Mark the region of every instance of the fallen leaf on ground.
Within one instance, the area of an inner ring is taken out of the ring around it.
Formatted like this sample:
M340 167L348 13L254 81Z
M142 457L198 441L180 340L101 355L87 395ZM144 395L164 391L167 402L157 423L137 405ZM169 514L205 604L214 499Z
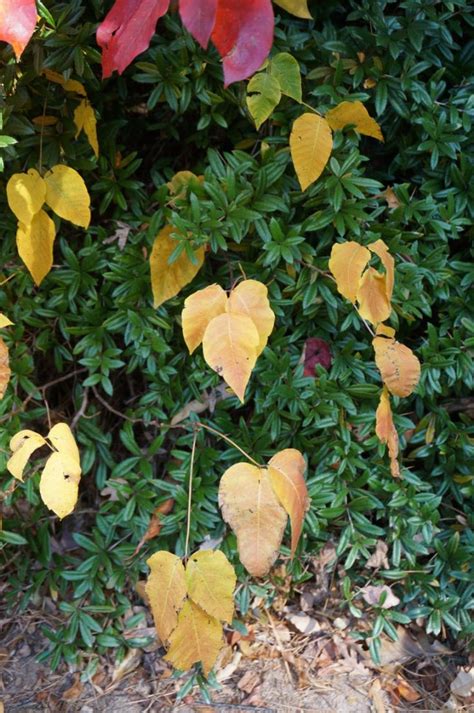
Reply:
M129 649L123 660L118 664L115 667L112 674L112 683L115 683L119 681L125 676L135 670L139 665L141 661L143 653L140 649L133 648Z
M375 552L370 556L366 563L366 567L378 569L382 567L385 569L389 569L389 563L387 558L388 548L387 544L382 540L377 540Z
M451 692L458 697L466 698L474 694L474 667L471 667L468 671L460 670L450 686Z
M289 614L286 618L296 629L302 633L307 635L312 634L318 632L321 628L318 622L313 618L302 612L301 613Z
M72 701L76 700L81 696L83 689L83 685L80 679L80 674L76 673L74 676L74 681L72 685L62 694L61 699L68 701Z
M376 606L380 606L384 609L388 609L398 605L400 602L399 598L394 595L390 587L386 585L368 585L361 590L364 599L369 605ZM381 605L380 601L383 594L387 594L384 601Z

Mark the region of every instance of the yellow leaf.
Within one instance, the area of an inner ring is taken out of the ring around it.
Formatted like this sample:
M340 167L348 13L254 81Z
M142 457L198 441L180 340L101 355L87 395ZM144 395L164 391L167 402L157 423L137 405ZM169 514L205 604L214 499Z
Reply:
M46 437L56 450L64 454L80 465L80 456L78 448L70 427L65 423L58 423L52 427Z
M53 260L53 248L55 237L55 226L53 221L44 210L40 210L28 225L19 222L16 237L18 253L24 263L29 271L36 285L39 286L44 278L52 268Z
M378 336L382 335L391 338L395 336L395 330L392 328L382 323L381 323L377 325L376 330L376 335Z
M294 99L300 103L302 99L302 92L300 68L296 59L290 54L282 51L271 59L269 72L278 82L281 93Z
M11 320L2 313L0 313L0 328L13 325L13 321L12 323Z
M183 335L190 354L201 344L207 327L213 319L226 311L227 296L224 290L218 284L213 284L193 294L185 300L182 315L182 321Z
M45 439L39 434L31 430L22 430L12 437L10 441L10 448L13 453L6 465L8 470L17 480L23 481L23 471L29 459L34 451L46 444Z
M376 411L376 434L380 441L388 446L390 461L390 466L393 477L400 477L400 470L398 461L399 445L398 435L394 425L390 403L390 398L386 387L384 387L381 394L379 405Z
M220 620L231 623L234 609L233 594L236 581L236 576L233 568L222 551L206 551L202 550L195 553L188 560L186 568L186 584L189 597L208 614Z
M74 92L82 96L87 96L86 91L84 87L79 81L70 79L66 79L60 74L50 69L43 69L43 75L50 81L59 84L67 91Z
M326 119L315 114L305 113L294 122L290 136L290 146L293 163L302 191L306 190L321 174L330 156L332 148L332 134Z
M177 200L185 198L188 186L190 186L197 189L204 181L204 176L196 176L193 172L185 170L177 172L167 184L170 194L174 196Z
M6 187L8 204L12 211L20 222L28 225L41 208L46 198L46 185L43 179L35 169L29 169L28 173L23 173L13 174L9 180Z
M373 324L385 321L390 316L391 310L391 305L387 295L387 290L386 277L370 266L364 273L359 283L357 294L357 300L359 304L359 312L361 317L369 321Z
M42 115L32 119L32 123L38 126L52 126L58 123L58 118L54 116L48 115Z
M99 155L99 150L97 134L97 123L95 113L89 101L83 99L74 111L74 121L76 128L76 133L75 138L77 139L81 132L83 130L97 158Z
M175 555L165 551L160 551L153 554L146 562L151 571L145 587L145 591L149 599L156 629L163 644L167 642L178 621L178 614L186 597L186 590L185 571L181 559Z
M61 452L54 452L48 459L41 476L39 488L41 497L46 506L54 512L58 517L62 519L73 511L78 497L78 486L81 474L81 469L79 464L65 453Z
M395 263L394 258L390 255L388 247L383 240L380 239L368 245L369 250L378 256L382 263L385 269L386 287L387 298L389 302L392 298L394 283L394 269Z
M190 669L193 664L201 661L205 676L208 675L215 663L219 652L223 644L222 627L218 621L206 613L192 601L187 599L178 615L178 623L170 637L170 647L164 659L172 664L177 669L183 671Z
M0 337L0 399L3 398L5 392L8 385L11 374L11 371L9 365L9 355L8 348L3 340Z
M312 16L309 11L308 6L308 0L273 0L275 4L279 6L291 14L297 17L305 19L312 19Z
M373 344L375 352L375 361L384 382L391 393L401 397L405 397L411 394L415 388L419 380L421 367L418 359L409 348L392 339L378 336L373 339Z
M292 534L291 541L291 552L293 557L301 534L305 514L309 506L309 499L304 474L307 467L303 456L297 449L284 449L273 456L268 464L268 471L272 488L281 504L290 517Z
M226 470L221 479L219 487L219 503L224 520L231 526L237 537L237 544L240 560L252 576L261 577L267 573L277 556L287 520L287 515L273 491L267 468L260 468L247 463L237 463Z
M334 244L331 251L331 256L329 262L329 268L335 279L338 291L347 299L354 304L356 300L359 283L363 272L370 259L370 251L363 246L353 241L349 241L341 244Z
M177 240L171 237L172 233L177 231L171 226L165 226L159 233L154 242L150 258L151 281L155 308L178 294L183 287L192 281L204 262L204 248L202 247L194 251L196 263L192 263L184 249L179 256L172 264L168 264L168 259L178 244Z
M211 320L206 329L203 339L203 354L208 365L221 376L224 380L233 390L241 401L244 401L245 390L257 358L257 349L261 340L256 327L251 318L241 314L222 314Z
M257 349L257 357L262 352L274 327L275 316L270 306L267 287L263 283L250 279L239 283L231 292L226 307L227 312L233 314L241 314L250 317L258 331L259 337L259 343Z
M348 125L355 125L356 130L360 133L376 139L383 142L384 138L380 126L370 115L362 102L358 101L343 101L334 108L327 112L326 117L328 123L333 130L341 129Z
M87 228L90 222L90 198L85 184L79 173L70 167L63 165L56 165L45 175L46 189L46 202L51 209L60 217L71 222L76 225Z
M266 72L260 72L252 77L249 82L247 88L247 106L258 130L263 123L269 118L281 99L281 91L279 82L275 77Z

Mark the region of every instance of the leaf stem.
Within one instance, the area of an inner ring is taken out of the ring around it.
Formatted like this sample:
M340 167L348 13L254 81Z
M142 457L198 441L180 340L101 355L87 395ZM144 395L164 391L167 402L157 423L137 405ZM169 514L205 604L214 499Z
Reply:
M188 493L187 518L185 544L184 558L186 562L189 555L189 546L191 523L192 496L193 488L193 478L195 454L197 438L199 432L197 428L194 428L193 440L192 444L189 477Z
M263 468L263 466L253 459L250 455L234 442L231 438L208 425L198 421L196 425L207 430L216 435L222 438L236 449L243 455L252 463L259 468Z

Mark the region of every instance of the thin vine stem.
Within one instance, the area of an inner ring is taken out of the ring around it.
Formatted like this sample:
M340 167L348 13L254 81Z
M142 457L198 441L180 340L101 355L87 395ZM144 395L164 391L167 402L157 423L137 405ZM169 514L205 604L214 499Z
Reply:
M195 454L196 449L197 437L199 432L197 428L194 428L193 439L191 453L190 467L189 476L188 493L187 518L185 544L184 558L186 562L189 555L189 546L191 526L191 513L192 505L193 483L193 478Z
M252 463L259 468L263 468L263 466L253 459L250 455L234 442L231 438L214 428L203 423L198 421L196 425L207 430L216 435L222 438L236 449L243 455Z

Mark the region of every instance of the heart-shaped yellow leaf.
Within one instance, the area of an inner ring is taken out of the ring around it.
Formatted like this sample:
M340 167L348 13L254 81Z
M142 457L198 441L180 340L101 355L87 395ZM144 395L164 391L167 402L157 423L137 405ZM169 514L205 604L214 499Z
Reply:
M226 311L227 296L224 290L218 284L213 284L205 288L194 293L185 300L182 315L182 321L183 335L190 354L201 344L207 327L212 320Z
M405 397L411 394L415 388L419 380L421 368L419 360L409 348L392 339L380 336L376 336L373 341L373 345L375 352L375 361L384 382L391 393L401 397Z
M87 228L90 222L90 197L83 179L77 171L65 165L56 165L46 174L44 178L46 185L46 204L60 217L71 222L76 225Z
M390 466L393 477L400 477L400 469L398 461L399 445L398 435L394 425L388 390L384 387L381 394L379 405L376 411L376 434L380 441L388 446L388 450L390 459Z
M196 262L192 262L184 249L179 256L173 263L169 264L169 258L178 245L177 240L171 237L172 233L177 231L171 226L165 226L159 233L154 242L150 258L151 281L154 300L154 307L156 308L179 293L183 287L192 281L204 263L204 248L201 247L194 251Z
M179 670L184 671L190 669L193 664L201 661L206 677L215 663L219 652L223 644L222 625L214 618L205 612L191 600L187 599L179 613L177 625L170 637L170 646L167 654L164 658Z
M53 261L53 249L55 237L55 226L53 221L44 210L40 210L31 220L29 224L19 223L16 237L18 253L31 275L36 285L39 286L52 267Z
M7 200L10 208L21 223L28 225L41 208L46 198L46 185L43 179L35 169L29 169L27 173L23 173L13 174L9 180L6 187L7 195Z
M354 241L347 242L333 245L329 262L329 268L335 279L338 291L347 299L354 304L356 300L359 284L362 274L370 259L371 255L368 249Z
M297 449L284 449L273 456L268 464L268 469L271 485L279 501L290 517L292 534L291 541L291 551L293 557L301 534L305 514L309 506L309 499L304 474L307 467L303 456Z
M356 130L360 133L376 139L383 142L384 138L380 126L369 114L365 106L359 101L344 101L326 113L326 119L328 123L333 130L342 129L348 125L355 125Z
M258 331L259 337L259 343L257 349L257 356L262 352L274 327L275 316L270 306L267 287L262 283L256 280L248 279L238 284L231 292L226 306L227 312L234 314L242 314L250 317Z
M219 502L224 520L230 525L237 537L237 544L240 560L252 576L261 577L267 573L277 556L287 520L287 514L279 502L272 488L268 470L246 463L237 463L226 470L221 479L219 487Z
M208 365L221 376L233 390L241 401L244 401L245 390L257 358L257 350L260 343L260 338L256 326L250 317L240 314L226 313L215 317L207 326L203 339L203 349L204 357Z
M186 590L185 571L180 558L173 554L166 551L160 551L153 554L146 562L151 571L145 587L146 593L149 599L157 632L162 642L166 643L169 639L172 632L177 626L178 614L182 607L186 597Z
M201 550L190 556L186 566L186 584L189 597L208 614L220 620L231 623L234 609L233 596L236 580L234 569L222 551Z
M302 191L306 190L321 174L329 159L333 145L331 129L325 118L311 113L305 113L294 121L290 136L290 149L294 166Z

